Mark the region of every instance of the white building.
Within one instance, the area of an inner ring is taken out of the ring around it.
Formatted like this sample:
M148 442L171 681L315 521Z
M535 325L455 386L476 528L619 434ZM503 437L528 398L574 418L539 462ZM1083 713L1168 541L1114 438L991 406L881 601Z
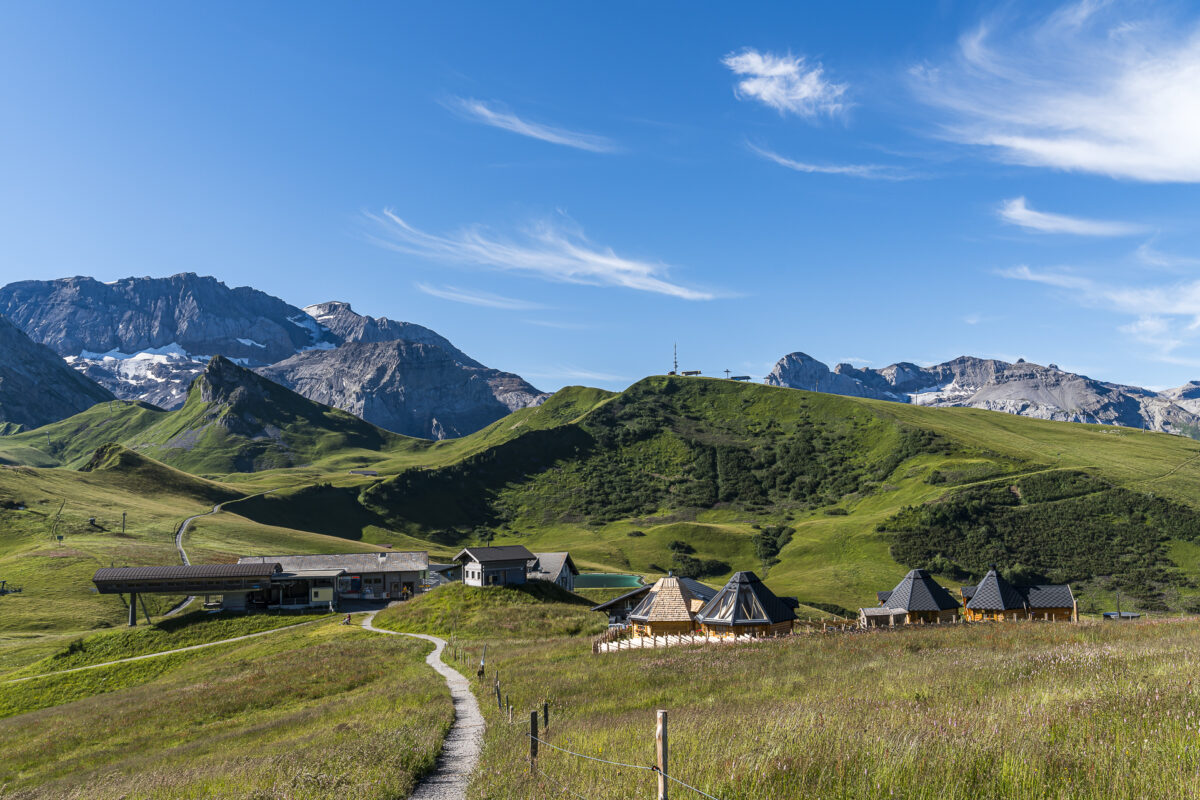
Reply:
M497 586L522 584L526 582L528 564L536 559L535 555L522 545L465 548L456 555L454 561L462 566L462 580L464 584L474 586Z

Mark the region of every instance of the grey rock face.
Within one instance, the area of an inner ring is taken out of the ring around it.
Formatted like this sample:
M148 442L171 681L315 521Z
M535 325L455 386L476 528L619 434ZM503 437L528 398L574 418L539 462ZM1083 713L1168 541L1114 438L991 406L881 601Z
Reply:
M304 309L316 322L336 336L341 343L371 343L401 340L438 346L452 355L456 360L465 365L483 368L481 364L458 349L447 339L429 328L413 323L361 315L353 311L350 304L340 301L330 301L309 306Z
M1043 366L1022 361L1015 364L965 356L927 368L903 361L880 369L861 369L839 363L832 372L822 363L802 353L793 353L780 360L766 380L768 384L853 396L865 397L932 406L968 406L1051 420L1109 424L1191 435L1200 434L1200 382L1160 393L1136 387L1108 383L1060 370L1056 365Z
M50 349L34 342L6 318L0 318L0 423L14 423L30 429L60 420L85 410L98 403L114 399L112 394L70 367Z
M460 361L453 352L429 343L399 340L376 342L349 342L334 350L303 352L272 366L258 369L259 374L285 386L311 400L345 410L381 427L405 435L436 439L451 438L469 434L518 409L539 404L547 397L516 375Z
M183 405L191 382L206 369L212 356L221 355L241 365L255 368L310 399L346 410L382 427L410 435L435 438L464 436L514 410L539 403L546 396L517 376L493 370L466 355L443 336L421 325L357 314L346 302L330 301L299 309L253 288L230 288L210 277L183 274L165 278L128 278L108 285L89 278L18 282L0 289L0 314L7 310L21 328L65 358L70 365L123 399L147 402L169 410Z
M251 365L265 365L286 358L305 347L334 346L337 340L301 310L262 292L247 287L231 288L213 278L187 273L164 278L128 278L106 284L84 276L50 281L22 281L0 288L0 311L36 341L46 344L62 357L115 352L128 355L154 350L207 358L218 353Z

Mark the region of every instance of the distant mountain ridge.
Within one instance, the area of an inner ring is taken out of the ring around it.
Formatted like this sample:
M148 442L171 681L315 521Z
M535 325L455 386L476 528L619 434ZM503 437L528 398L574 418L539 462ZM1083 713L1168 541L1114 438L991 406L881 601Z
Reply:
M965 356L927 367L904 361L878 369L858 368L846 363L837 364L833 369L802 352L794 352L779 360L765 381L770 385L936 407L967 406L1050 420L1117 425L1200 437L1200 381L1162 392L1100 381L1062 370L1053 364L1042 366L1021 360L1015 363Z
M121 399L149 403L171 411L183 405L192 381L202 374L213 356L221 355L244 367L256 368L307 397L357 414L370 422L410 436L441 438L465 435L517 409L540 403L546 395L515 375L490 369L465 354L440 334L417 324L356 314L347 302L329 301L300 309L255 288L231 288L212 277L184 273L164 278L127 278L106 284L89 277L17 282L0 288L0 310L35 341L49 346L71 366ZM380 346L403 341L414 346Z
M33 341L8 319L0 316L0 425L7 433L16 425L28 428L34 428L86 410L96 404L115 399L110 392L70 368L50 349Z

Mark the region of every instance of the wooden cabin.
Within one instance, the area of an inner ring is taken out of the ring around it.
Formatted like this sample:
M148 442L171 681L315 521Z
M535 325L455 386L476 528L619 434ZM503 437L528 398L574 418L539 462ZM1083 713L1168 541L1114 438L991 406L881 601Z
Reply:
M910 624L948 623L956 620L961 604L944 588L935 582L926 570L914 569L909 572L894 589L887 593L879 592L880 606L894 611L888 624L899 622Z
M570 592L574 592L574 580L579 572L568 552L533 553L534 558L527 563L527 579L532 580L540 580L554 583Z
M1014 586L998 574L994 564L976 587L964 587L961 591L965 601L964 618L970 621L992 621L1038 619L1052 621L1073 621L1077 619L1076 603L1069 585L1050 585Z
M610 625L623 625L628 623L630 614L646 597L652 589L654 585L647 585L638 587L615 598L592 607L592 611L606 613ZM682 577L678 579L682 585L686 587L694 597L706 603L714 597L717 591L711 587L689 578Z
M736 572L726 585L696 614L696 621L701 632L707 635L736 636L740 635L767 636L791 633L796 617L793 608L767 588L753 571Z
M705 602L694 595L680 579L670 574L654 584L647 595L628 616L635 636L652 636L686 634L695 630L695 616Z
M467 585L480 587L491 586L518 585L526 583L528 563L536 558L528 549L521 545L509 545L505 546L477 547L464 548L453 559L461 568L462 582Z

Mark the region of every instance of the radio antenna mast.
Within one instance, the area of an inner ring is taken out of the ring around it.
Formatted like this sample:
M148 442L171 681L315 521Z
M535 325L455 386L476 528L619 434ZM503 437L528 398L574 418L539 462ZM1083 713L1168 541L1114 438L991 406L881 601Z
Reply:
M677 348L677 343L674 343L673 348L674 352L673 365L673 370L672 374L676 374L678 371Z

